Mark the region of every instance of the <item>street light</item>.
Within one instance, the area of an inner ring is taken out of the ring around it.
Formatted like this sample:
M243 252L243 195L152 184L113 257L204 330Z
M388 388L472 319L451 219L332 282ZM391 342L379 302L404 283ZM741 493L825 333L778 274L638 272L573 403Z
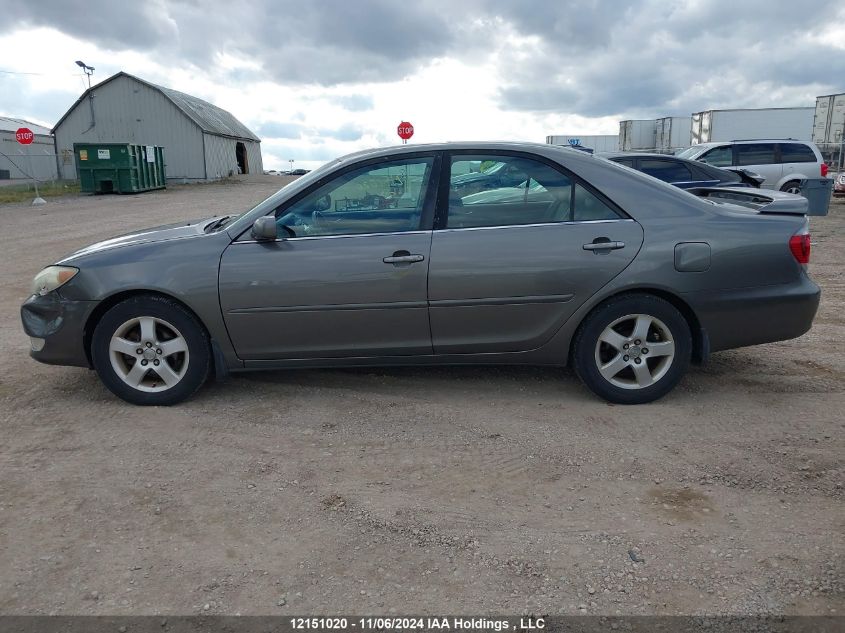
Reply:
M95 69L95 68L87 65L83 62L77 59L76 65L83 69L83 71L86 75L88 79L88 86L90 90L91 84L91 77Z

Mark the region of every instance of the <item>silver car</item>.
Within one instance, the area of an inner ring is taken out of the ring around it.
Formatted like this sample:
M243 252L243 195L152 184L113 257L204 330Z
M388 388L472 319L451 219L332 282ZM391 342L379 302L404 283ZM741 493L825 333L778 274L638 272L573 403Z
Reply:
M293 182L246 213L157 228L101 242L74 253L39 272L22 310L23 327L31 339L31 357L43 362L94 368L111 391L131 403L150 405L174 404L190 396L211 376L256 369L441 364L504 364L570 365L591 391L615 403L645 403L665 395L678 383L691 362L703 362L711 352L796 337L810 329L821 294L806 272L810 247L807 221L800 209L776 204L742 203L742 189L729 199L721 189L713 202L604 159L556 146L510 143L461 143L378 149L342 157Z
M695 145L679 153L678 157L703 162L714 167L746 169L763 177L762 187L797 194L801 193L800 182L805 179L827 177L828 167L814 143L789 139L779 140L743 140L724 142L712 142Z

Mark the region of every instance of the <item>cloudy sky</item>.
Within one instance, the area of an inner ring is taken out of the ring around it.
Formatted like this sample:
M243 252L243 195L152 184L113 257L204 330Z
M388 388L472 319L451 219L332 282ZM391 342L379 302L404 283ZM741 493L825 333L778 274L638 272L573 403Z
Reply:
M544 140L547 134L616 134L619 119L682 115L713 108L811 106L819 95L845 91L845 5L840 1L729 0L310 0L146 0L132 3L103 0L3 0L0 27L0 113L52 126L86 86L74 59L96 67L95 82L121 70L200 97L231 111L262 138L265 167L312 166L353 150L397 143L396 126L402 119L413 122L416 132L412 142L488 139Z

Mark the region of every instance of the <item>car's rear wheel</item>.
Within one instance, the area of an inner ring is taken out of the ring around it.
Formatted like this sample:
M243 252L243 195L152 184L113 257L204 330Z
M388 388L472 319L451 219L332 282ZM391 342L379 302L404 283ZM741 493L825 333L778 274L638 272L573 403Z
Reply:
M573 363L576 373L590 390L609 401L622 404L642 404L661 398L675 387L689 367L692 345L690 329L683 315L670 303L662 298L646 294L630 294L610 299L596 308L586 319L576 334L573 344Z
M789 181L782 186L780 190L783 192L791 193L797 195L801 195L800 181Z
M172 405L189 397L207 380L211 365L211 352L208 337L203 327L191 313L178 303L164 297L150 295L132 297L114 306L106 312L95 328L92 339L92 358L94 366L106 387L119 397L131 403L141 405Z

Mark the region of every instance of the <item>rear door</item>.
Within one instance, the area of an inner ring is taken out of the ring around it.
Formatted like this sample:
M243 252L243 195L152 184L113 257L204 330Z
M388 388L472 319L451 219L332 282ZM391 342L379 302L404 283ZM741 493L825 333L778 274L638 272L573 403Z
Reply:
M819 177L821 172L819 161L812 149L808 145L801 143L787 143L783 142L779 144L779 154L782 165L782 174L781 178L787 178L794 173L796 178L811 177Z
M429 269L429 308L432 338L435 354L523 351L539 347L551 337L581 304L630 264L643 242L642 228L596 190L550 162L530 154L514 152L491 153L454 153L445 160ZM502 171L505 162L509 173L521 175L517 186L478 184L471 189L460 184L468 179L456 178L470 169Z
M776 188L783 172L783 166L778 160L776 154L778 144L769 142L762 142L758 143L736 143L736 165L751 170L766 178L760 187L771 189Z

